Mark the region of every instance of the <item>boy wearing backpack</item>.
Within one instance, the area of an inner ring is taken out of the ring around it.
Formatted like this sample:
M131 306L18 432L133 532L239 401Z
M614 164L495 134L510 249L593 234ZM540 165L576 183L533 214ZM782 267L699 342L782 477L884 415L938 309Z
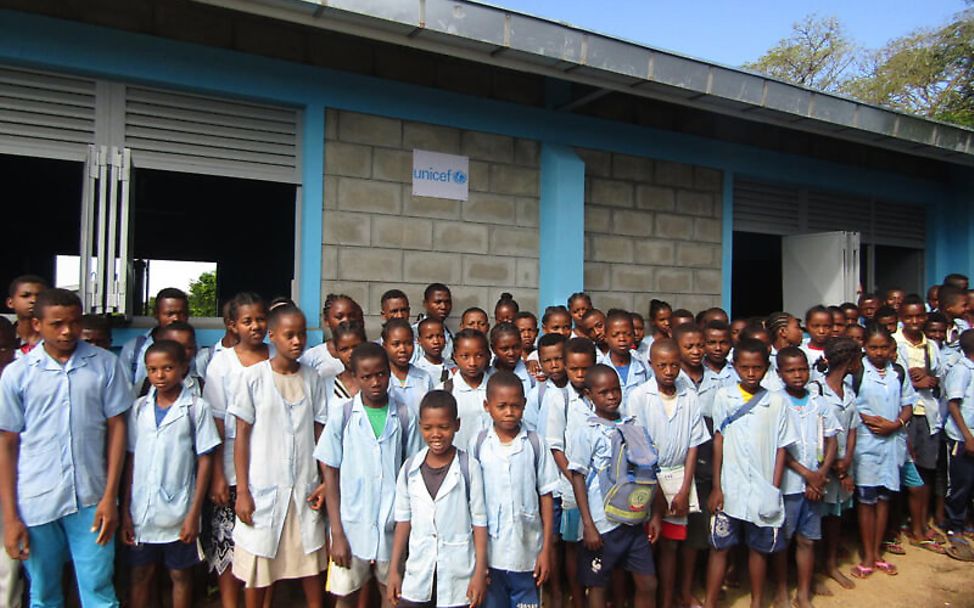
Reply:
M765 345L756 339L743 339L734 350L734 367L740 379L739 384L718 389L713 402L713 486L708 502L711 518L710 542L712 547L707 575L705 607L715 608L726 571L729 550L743 540L749 548L749 572L751 584L752 606L761 606L769 554L785 549L786 543L782 528L785 522L783 498L780 489L786 462L785 450L798 439L787 409L787 397L781 392L769 392L760 386L769 366L769 354Z
M480 465L483 474L489 538L488 550L489 584L486 601L487 608L506 608L510 606L537 607L540 602L538 589L549 577L553 524L553 492L557 485L558 472L550 453L535 433L521 425L525 402L522 380L510 371L497 371L488 380L485 407L493 422L492 427L480 431L471 444L469 452Z
M619 415L622 398L619 376L613 368L599 363L586 372L584 393L594 406L594 416L571 437L567 453L574 492L583 525L582 546L579 551L578 576L582 585L587 588L590 608L606 607L606 588L610 585L614 569L621 567L632 573L635 584L634 608L645 608L655 606L656 585L655 568L650 544L658 538L666 505L661 492L656 491L656 453L646 430L631 417ZM648 534L642 525L649 521Z
M331 535L330 562L326 589L338 597L336 605L340 607L355 606L359 590L375 575L383 595L391 557L394 505L397 475L403 462L420 448L417 421L406 405L388 393L390 367L386 351L378 344L366 342L355 347L349 364L361 390L351 401L329 412L328 422L318 441L314 455L319 462L326 489L326 503Z

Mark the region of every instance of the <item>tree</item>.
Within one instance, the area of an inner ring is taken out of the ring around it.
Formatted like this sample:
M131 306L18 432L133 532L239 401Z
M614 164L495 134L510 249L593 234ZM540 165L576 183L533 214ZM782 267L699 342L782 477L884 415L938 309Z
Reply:
M974 8L959 14L951 23L937 29L920 30L892 41L869 57L868 67L861 76L850 81L847 86L847 92L857 99L926 117L974 127L974 15Z
M827 92L837 92L851 76L858 64L860 52L836 17L821 18L815 15L810 15L792 25L792 35L780 41L771 49L754 62L744 64L744 68L792 83Z
M190 316L195 317L207 317L218 316L217 295L217 280L216 271L202 273L199 278L190 282L189 289L189 308Z

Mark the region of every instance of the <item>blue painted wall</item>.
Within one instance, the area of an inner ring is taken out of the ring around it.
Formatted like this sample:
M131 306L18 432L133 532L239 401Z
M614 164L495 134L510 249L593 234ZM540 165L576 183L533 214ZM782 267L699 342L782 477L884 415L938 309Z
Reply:
M66 21L4 10L0 12L0 62L90 75L204 93L257 100L303 109L302 146L303 165L298 297L313 327L320 312L321 244L324 143L324 108L335 108L539 140L550 151L577 146L716 168L725 171L724 198L723 282L725 307L730 300L732 176L820 187L889 200L933 205L930 247L928 253L928 281L947 270L971 273L974 268L971 221L957 221L957 216L968 214L974 199L974 187L967 173L960 170L950 184L911 178L889 172L871 170L710 139L429 89L424 87ZM555 287L541 278L541 303L555 302L561 291L574 289L582 273L581 263L571 276L554 274L549 263L559 250L558 240L542 236L542 265L567 284ZM549 158L557 170L564 165L557 155ZM573 206L571 217L584 219ZM583 226L571 229L573 240Z
M541 148L540 162L541 184L539 218L539 314L547 306L565 304L569 295L584 289L584 186L585 164L570 147L556 144L544 143Z

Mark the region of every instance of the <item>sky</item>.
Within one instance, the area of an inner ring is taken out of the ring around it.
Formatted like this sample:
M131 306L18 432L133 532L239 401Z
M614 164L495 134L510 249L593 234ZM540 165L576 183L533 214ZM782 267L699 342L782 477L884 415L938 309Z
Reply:
M190 282L198 278L202 273L217 270L217 263L158 260L150 260L149 285L149 292L152 296L164 287L175 287L188 292ZM80 261L78 256L66 256L60 255L56 257L55 286L72 289L77 288L79 283Z
M792 24L810 14L838 17L857 44L868 49L880 48L889 40L908 33L920 27L936 27L949 21L952 16L966 7L964 0L808 0L801 2L790 0L602 0L487 0L492 4L546 18L570 23L583 29L594 31L717 63L734 66L756 59L790 33Z

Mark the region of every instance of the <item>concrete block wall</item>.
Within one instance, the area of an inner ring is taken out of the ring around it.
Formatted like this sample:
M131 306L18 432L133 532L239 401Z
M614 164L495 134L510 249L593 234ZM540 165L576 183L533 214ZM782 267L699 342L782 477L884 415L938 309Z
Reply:
M422 310L422 291L429 282L443 282L450 286L454 297L453 327L466 307L479 306L491 313L500 293L510 291L525 310L537 310L538 268L539 143L528 140L330 109L326 118L322 301L327 293L347 293L363 306L370 338L378 335L381 294L389 288L401 288L409 297L414 316ZM412 196L411 180L413 148L469 156L469 200L465 202Z
M722 174L718 170L580 148L577 152L586 163L585 212L585 288L592 296L594 305L604 310L619 307L647 315L650 298L666 299L674 308L687 308L695 312L721 303L721 246Z

